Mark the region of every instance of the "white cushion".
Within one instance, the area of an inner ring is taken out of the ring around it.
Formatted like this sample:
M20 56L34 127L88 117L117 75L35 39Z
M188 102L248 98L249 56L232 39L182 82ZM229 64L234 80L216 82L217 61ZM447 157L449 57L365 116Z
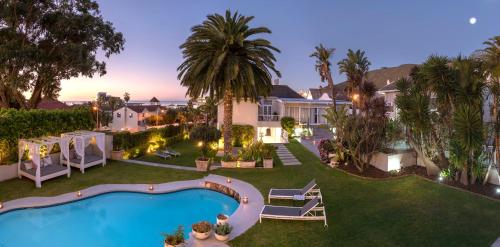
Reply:
M34 165L32 161L26 161L28 162L24 162L24 166L26 170L30 170L33 169Z
M44 167L52 164L52 160L50 156L45 156L47 157L43 158L43 165Z

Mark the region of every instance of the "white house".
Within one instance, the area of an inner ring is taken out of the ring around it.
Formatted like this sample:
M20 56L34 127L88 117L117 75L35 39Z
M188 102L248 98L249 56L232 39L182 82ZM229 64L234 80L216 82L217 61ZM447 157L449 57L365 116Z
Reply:
M280 143L287 142L288 133L281 128L281 118L286 116L293 117L296 121L296 134L300 134L303 128L310 126L312 127L326 124L326 120L323 116L327 108L331 107L332 102L330 98L312 99L306 99L286 85L274 85L271 93L267 98L262 97L257 103L247 102L233 102L233 124L250 125L255 127L257 140L261 140L266 143ZM224 117L223 104L218 104L218 111L217 124L218 128L222 127ZM350 104L348 101L337 100L337 105Z
M111 131L118 131L127 130L133 132L141 131L146 129L146 124L145 120L149 117L158 115L164 111L164 108L159 105L128 105L117 110L113 112L113 121L111 124Z

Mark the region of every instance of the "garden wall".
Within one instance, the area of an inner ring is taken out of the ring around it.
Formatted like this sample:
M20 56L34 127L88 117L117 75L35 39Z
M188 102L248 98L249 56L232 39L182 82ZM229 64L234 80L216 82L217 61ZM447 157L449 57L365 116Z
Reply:
M393 170L398 170L404 167L412 166L417 165L416 153L412 151L404 151L406 152L388 153L383 153L381 152L374 154L370 162L371 165L383 171L387 172Z

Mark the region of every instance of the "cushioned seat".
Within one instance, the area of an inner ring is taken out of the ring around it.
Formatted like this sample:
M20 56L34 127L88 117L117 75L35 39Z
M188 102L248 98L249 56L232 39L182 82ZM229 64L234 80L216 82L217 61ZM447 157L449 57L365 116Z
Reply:
M62 165L56 164L52 164L40 168L41 176L42 177L55 173L66 170L67 168L67 167ZM36 176L36 169L34 168L28 170L23 166L21 166L21 169L25 172L33 176Z
M102 160L102 157L95 155L90 154L86 154L85 157L85 161L84 159L85 164L87 164L93 162ZM77 156L76 158L70 158L70 160L73 164L74 163L80 164L81 160L81 158Z

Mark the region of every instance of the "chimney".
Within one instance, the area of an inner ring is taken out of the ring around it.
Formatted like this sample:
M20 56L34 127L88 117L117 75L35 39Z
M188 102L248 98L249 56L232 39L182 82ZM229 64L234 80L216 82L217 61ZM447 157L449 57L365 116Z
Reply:
M276 78L274 81L274 85L279 85L279 78Z
M387 85L391 84L391 82L388 78L386 85Z

